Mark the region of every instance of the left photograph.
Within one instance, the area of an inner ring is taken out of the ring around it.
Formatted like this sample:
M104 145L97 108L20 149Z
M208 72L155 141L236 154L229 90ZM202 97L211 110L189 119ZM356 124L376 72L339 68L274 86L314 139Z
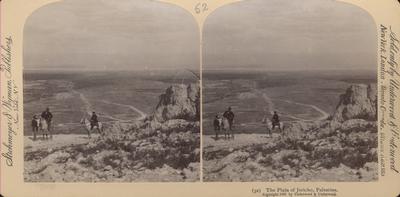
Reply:
M96 0L67 0L47 5L38 9L27 19L24 29L23 69L24 93L24 182L195 182L200 180L200 94L199 78L200 72L199 32L197 24L191 15L183 9L166 3L144 0L131 1L127 0L114 1Z

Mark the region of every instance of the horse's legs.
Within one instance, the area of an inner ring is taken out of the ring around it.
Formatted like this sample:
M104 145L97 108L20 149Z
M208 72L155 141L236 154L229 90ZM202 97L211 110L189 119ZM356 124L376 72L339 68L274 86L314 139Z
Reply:
M53 138L52 131L51 131L49 126L48 131L49 139L52 139Z
M224 127L223 132L224 130L224 137L226 141L227 138L227 131Z
M50 134L50 139L52 139L53 138L51 128L52 123L50 120L48 123L48 131L47 129L49 136Z
M87 130L88 134L88 137L90 140L91 136L91 130L89 129Z
M234 139L234 135L232 127L233 122L232 124L232 122L228 122L229 126L229 134L227 134L231 137L233 138L231 139Z
M268 123L266 127L267 131L266 129L266 134L269 136L271 136L271 128L270 130Z
M36 138L37 129L35 126L33 129L33 139L35 142Z

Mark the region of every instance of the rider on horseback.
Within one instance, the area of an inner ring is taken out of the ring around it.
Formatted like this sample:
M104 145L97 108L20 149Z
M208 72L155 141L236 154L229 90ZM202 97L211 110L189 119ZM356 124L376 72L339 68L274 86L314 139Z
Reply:
M98 117L95 112L92 112L92 115L90 121L90 130L92 130L95 126L99 127L99 124Z
M51 114L50 110L48 106L45 111L42 112L41 117L42 118L45 120L46 120L48 128L49 131L51 127L51 122L53 117L52 112Z
M230 107L228 107L228 110L224 112L223 117L224 117L228 120L229 124L229 130L232 130L233 120L234 122L234 116L235 116L233 112L232 113L232 108Z
M276 127L274 126L278 126L279 130L282 131L280 124L279 116L278 115L276 111L274 111L274 114L272 118L272 130Z

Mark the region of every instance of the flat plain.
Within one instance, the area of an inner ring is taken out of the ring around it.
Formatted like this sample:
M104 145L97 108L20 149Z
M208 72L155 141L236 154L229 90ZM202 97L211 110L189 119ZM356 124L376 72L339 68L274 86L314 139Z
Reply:
M338 103L340 95L345 92L349 85L361 83L363 84L376 83L376 72L372 71L349 70L329 71L277 71L273 72L245 70L238 71L220 70L205 70L203 74L203 134L207 135L214 134L214 129L212 123L213 118L218 114L223 113L230 105L235 113L235 131L242 133L265 133L266 129L262 122L264 116L271 118L271 111L278 111L282 121L290 122L295 121L311 121L325 119L334 112Z

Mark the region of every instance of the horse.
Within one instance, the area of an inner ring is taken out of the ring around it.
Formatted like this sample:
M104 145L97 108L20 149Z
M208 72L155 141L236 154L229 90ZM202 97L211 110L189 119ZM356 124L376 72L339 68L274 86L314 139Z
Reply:
M281 121L276 124L279 124L274 126L276 127L273 127L273 122L268 120L267 118L263 119L263 123L266 125L267 129L267 134L270 136L273 134L271 133L277 129L279 129L279 133L280 131L283 135L284 133L285 127L286 127L284 123Z
M31 123L33 135L33 139L35 142L36 138L36 137L40 127L40 118L37 118L35 115Z
M49 134L50 134L50 138L52 138L52 134L49 127L47 120L43 119L45 118L40 118L39 128L43 135L43 139L47 139L49 138Z
M91 138L91 122L85 117L83 117L80 122L83 126L84 125L88 133L88 138ZM97 128L96 129L98 130L99 134L102 134L103 132L103 126L101 122L98 122L97 125L94 125L93 129Z
M215 136L215 140L218 140L218 135L221 130L223 126L223 119L218 117L217 116L215 120L214 118L214 126Z
M225 138L226 139L228 138L229 140L231 136L233 140L234 139L234 135L233 130L232 130L228 119L224 117L223 116L222 123L222 127L221 127L224 132Z

